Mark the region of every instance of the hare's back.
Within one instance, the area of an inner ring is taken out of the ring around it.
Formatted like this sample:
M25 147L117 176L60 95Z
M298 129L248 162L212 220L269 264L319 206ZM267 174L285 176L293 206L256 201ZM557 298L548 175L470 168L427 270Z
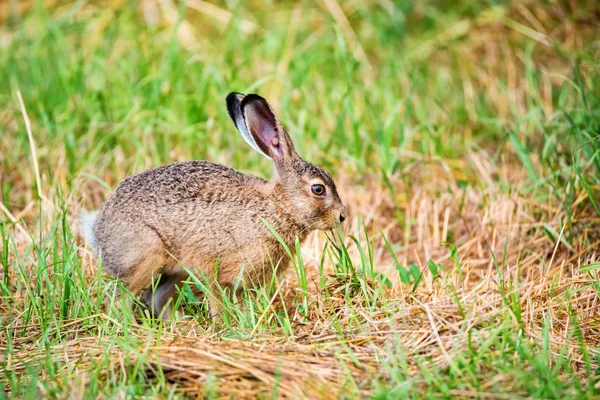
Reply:
M155 200L160 202L168 200L175 201L182 200L190 196L196 197L205 193L207 189L214 188L236 187L252 185L257 178L248 176L225 166L205 161L190 161L174 163L156 168L126 178L120 183L115 191L114 196L129 198L142 196L143 200L151 201Z
M190 161L166 165L128 177L121 182L101 209L97 226L118 227L122 222L146 225L150 224L159 229L165 225L175 225L184 220L189 220L202 214L209 214L217 208L245 197L262 181L260 178L245 175L225 166L204 161Z

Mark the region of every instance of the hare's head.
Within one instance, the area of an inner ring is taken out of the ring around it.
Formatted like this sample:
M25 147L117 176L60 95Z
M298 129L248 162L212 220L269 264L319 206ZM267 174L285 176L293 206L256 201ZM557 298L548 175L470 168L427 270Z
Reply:
M302 159L295 150L291 139L265 99L255 94L244 95L239 93L230 93L227 98L227 105L229 113L239 131L247 143L255 150L272 161L275 168L275 178L281 186L288 203L282 206L293 207L293 212L299 221L308 229L316 229L327 230L339 226L347 216L347 210L337 192L335 184L329 173Z

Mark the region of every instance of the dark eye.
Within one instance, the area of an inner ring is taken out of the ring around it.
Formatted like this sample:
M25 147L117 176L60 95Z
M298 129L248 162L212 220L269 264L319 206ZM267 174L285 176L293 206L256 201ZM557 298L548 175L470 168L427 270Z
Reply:
M315 184L311 186L311 189L312 193L318 196L321 196L325 194L326 190L325 191L325 186L321 184Z

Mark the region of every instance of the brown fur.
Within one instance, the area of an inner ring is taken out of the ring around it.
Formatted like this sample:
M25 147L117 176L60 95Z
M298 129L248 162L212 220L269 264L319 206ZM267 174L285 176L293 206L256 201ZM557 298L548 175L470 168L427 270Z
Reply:
M260 142L259 149L273 160L278 173L270 181L244 174L224 166L204 161L193 161L170 164L129 177L122 181L100 211L94 227L94 240L102 257L104 268L123 282L137 296L162 273L155 295L144 294L147 301L159 315L168 300L175 294L175 288L187 275L183 267L214 277L222 287L237 288L242 281L249 286L262 285L271 278L277 265L277 272L282 272L289 266L290 260L284 249L265 223L266 222L282 237L290 250L294 251L296 237L302 242L310 231L317 229L332 229L345 218L346 210L338 195L333 181L327 172L301 159L295 151L291 140L274 115L270 115L258 96L247 107L253 111L244 117L254 140ZM311 193L311 185L317 182L327 187L327 196L316 196ZM212 313L219 313L218 297L210 298ZM264 139L275 132L276 140ZM271 128L263 138L261 131ZM245 98L238 94L238 101ZM165 308L165 316L171 309Z

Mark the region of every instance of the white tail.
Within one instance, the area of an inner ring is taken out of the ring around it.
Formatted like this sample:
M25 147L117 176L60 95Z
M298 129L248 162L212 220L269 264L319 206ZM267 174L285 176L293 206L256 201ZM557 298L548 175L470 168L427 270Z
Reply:
M79 220L79 225L80 233L94 253L97 255L97 248L95 240L95 231L98 213L97 211L89 212L84 209L81 213Z

